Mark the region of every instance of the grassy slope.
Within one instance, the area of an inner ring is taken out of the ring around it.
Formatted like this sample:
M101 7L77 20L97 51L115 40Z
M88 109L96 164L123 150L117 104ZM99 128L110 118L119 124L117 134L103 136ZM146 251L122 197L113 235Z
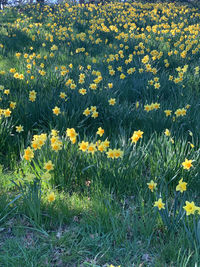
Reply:
M191 109L186 120L179 121L176 125L172 127L172 131L175 135L175 146L169 145L165 137L160 133L171 124L158 114L136 117L135 112L126 112L136 95L140 101L138 94L130 90L130 86L124 86L124 94L121 99L120 105L103 118L105 132L113 135L113 140L120 138L120 144L128 139L136 125L138 129L142 126L146 137L138 152L131 157L136 158L140 164L139 170L134 165L124 171L118 172L120 166L116 162L115 171L104 172L109 166L105 165L99 170L88 169L85 176L91 177L95 175L102 178L103 182L99 183L95 179L89 188L83 186L82 190L77 189L78 192L69 194L64 191L58 197L52 206L45 202L42 205L43 222L39 227L26 216L26 209L20 199L12 207L16 207L8 217L1 221L0 236L0 266L102 266L107 263L116 265L127 266L194 266L200 259L197 251L189 245L183 227L172 233L167 230L151 208L153 200L145 187L150 178L157 176L170 181L172 174L180 170L175 163L176 162L182 163L186 155L198 161L198 151L194 152L188 145L186 141L192 141L190 135L186 134L187 130L192 130L196 146L199 147L198 137L200 116L198 112L199 106L199 91L198 84L193 86L193 91L183 92L185 100L179 95L170 102L171 106L181 106L187 102L191 104ZM12 197L12 187L9 182L13 174L7 175L1 174L1 181L0 202L2 213L1 218L8 212L2 210ZM13 54L21 48L20 40L31 44L26 36L18 35L16 48L9 40L5 40L14 50L5 54L1 62L1 69L5 66L9 68L13 66ZM198 166L190 173L192 194L190 199L197 199L199 192L199 168ZM68 113L68 120L64 123L72 126L80 123L79 127L88 126L86 136L90 132L95 136L95 131L89 128L91 124L73 120L77 117L72 117L73 109ZM37 114L33 114L33 122L36 131L43 129L46 118L41 117ZM19 109L16 117L20 115L22 122L26 127L24 136L33 125L29 125L24 115L24 110ZM170 92L165 91L160 96L160 100L164 105L169 103L170 96L174 89L172 87ZM98 103L100 97L105 106L106 100L102 94L97 97L91 96L86 105ZM46 114L46 106L39 114L45 113L55 126L59 122L54 120L50 112ZM145 79L135 76L135 87L140 89L140 83ZM118 115L123 123L117 128L111 127L112 122L115 126ZM145 91L140 94L149 101L154 97ZM49 80L46 85L56 86L55 80ZM119 93L119 88L113 90L111 95ZM126 183L120 181L124 175L127 179ZM145 143L152 136L145 151ZM143 159L139 158L141 150L144 154ZM121 165L127 166L126 157ZM76 96L72 96L72 102L76 103ZM167 89L168 84L164 82L165 78L163 78L163 83ZM113 187L120 192L112 192ZM62 121L57 128L61 130ZM83 184L87 178L83 176ZM164 71L159 76L164 77ZM144 111L141 107L139 114ZM78 110L75 103L74 110ZM63 57L61 62L67 60ZM77 107L82 103L78 102ZM52 108L55 103L51 103ZM191 65L195 64L195 60ZM180 171L180 175L184 174Z

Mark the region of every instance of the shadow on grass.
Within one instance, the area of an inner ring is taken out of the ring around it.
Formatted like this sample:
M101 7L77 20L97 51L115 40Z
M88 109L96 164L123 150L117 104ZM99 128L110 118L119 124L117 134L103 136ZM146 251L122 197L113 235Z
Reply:
M7 26L3 26L4 32L1 31L0 38L1 42L4 46L5 52L4 50L4 55L7 56L11 53L9 52L23 52L24 50L24 44L26 44L26 47L33 45L33 42L31 38L26 35L27 34L17 29L13 29ZM40 44L36 42L34 42L34 46L39 48L40 46Z

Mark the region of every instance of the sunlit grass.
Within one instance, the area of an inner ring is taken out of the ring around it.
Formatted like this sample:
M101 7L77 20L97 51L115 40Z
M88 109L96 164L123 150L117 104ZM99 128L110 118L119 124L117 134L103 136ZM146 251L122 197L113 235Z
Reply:
M199 28L199 10L190 6L168 3L159 4L141 3L116 3L83 6L63 4L49 6L27 5L20 7L8 8L0 12L0 226L0 265L5 266L122 266L198 266L200 245L199 206L200 171L199 164L200 101L199 56L200 47Z

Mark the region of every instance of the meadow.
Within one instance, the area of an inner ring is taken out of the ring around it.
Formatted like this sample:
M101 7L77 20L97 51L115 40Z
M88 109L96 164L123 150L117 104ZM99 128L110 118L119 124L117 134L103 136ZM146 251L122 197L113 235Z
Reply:
M5 267L37 266L124 267L138 266L173 267L200 266L200 57L200 9L179 3L125 3L115 2L102 5L74 5L70 4L48 5L33 4L16 7L8 7L0 11L0 266Z

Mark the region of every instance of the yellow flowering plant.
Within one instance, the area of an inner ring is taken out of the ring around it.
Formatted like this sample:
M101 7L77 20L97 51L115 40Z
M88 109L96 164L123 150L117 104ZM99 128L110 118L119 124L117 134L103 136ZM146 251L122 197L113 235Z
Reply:
M69 199L75 193L86 194L89 203L93 203L96 191L104 196L108 192L117 204L125 197L136 195L135 199L144 198L144 205L140 203L134 213L138 213L139 223L141 227L143 223L148 225L148 215L154 213L168 230L179 231L182 226L190 236L190 240L199 240L199 205L198 201L199 171L199 95L199 53L200 49L199 28L199 10L181 4L169 3L146 3L135 1L123 2L78 4L68 3L20 6L20 11L15 19L16 8L7 8L0 11L3 21L1 26L2 38L0 45L0 57L2 61L0 65L0 160L3 168L22 174L20 183L16 180L16 187L24 201L28 216L41 224L40 207L40 199L44 199L53 207L57 206L58 195L54 188L65 191L65 198L70 191ZM100 211L106 223L98 224L113 230L115 236L114 245L118 244L130 235L126 241L132 240L128 227L122 227L124 210L119 211L116 216L110 216L108 207L95 209L92 204L83 215L92 213L94 221ZM121 231L115 231L118 218L125 234L122 238ZM151 229L151 236L160 227L159 223ZM166 262L170 265L182 265L176 262ZM8 20L11 13L13 18Z
M152 179L147 185L151 192L155 192L156 197L156 201L154 202L154 206L158 211L162 219L164 225L170 230L178 230L181 224L183 225L189 240L191 241L194 246L200 247L200 207L196 206L194 202L190 202L186 200L187 198L186 192L187 188L187 183L181 178L176 186L173 200L174 201L170 203L171 207L170 209L168 201L164 203L162 198L160 196L155 190L157 189L157 184ZM192 222L188 218L190 215L193 216ZM164 195L164 188L161 187L162 192ZM168 190L166 187L166 197Z

